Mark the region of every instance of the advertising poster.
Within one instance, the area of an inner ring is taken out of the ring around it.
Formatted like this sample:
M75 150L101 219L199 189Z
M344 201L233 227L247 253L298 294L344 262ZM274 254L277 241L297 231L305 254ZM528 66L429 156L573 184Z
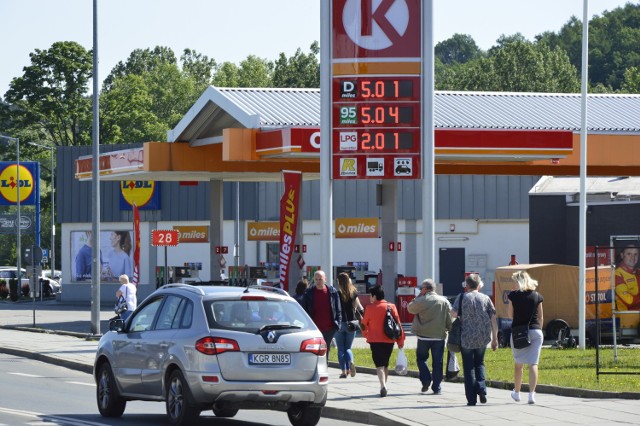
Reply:
M100 231L100 258L101 282L117 282L120 275L125 274L132 278L133 269L134 239L131 231L116 230L118 231ZM91 241L92 231L72 231L71 236L71 268L72 282L85 282L90 283L92 278L91 268L92 250Z
M620 236L611 237L613 247L612 248L615 255L615 288L616 310L621 311L640 311L640 289L638 283L640 273L638 264L640 253L640 240L638 237Z

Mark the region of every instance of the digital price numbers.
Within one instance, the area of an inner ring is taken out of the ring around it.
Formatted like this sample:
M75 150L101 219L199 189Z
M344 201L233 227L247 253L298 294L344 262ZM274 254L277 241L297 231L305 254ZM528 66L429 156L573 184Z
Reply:
M333 102L332 106L333 140L333 152L339 159L334 161L334 177L341 178L419 178L421 109L420 100L420 78L416 76L365 76L359 75L355 77L339 77L333 79Z

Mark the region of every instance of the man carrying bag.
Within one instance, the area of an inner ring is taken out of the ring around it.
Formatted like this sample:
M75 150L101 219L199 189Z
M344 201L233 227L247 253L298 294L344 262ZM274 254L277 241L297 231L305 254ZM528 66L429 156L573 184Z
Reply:
M414 315L412 326L412 331L417 337L416 359L419 371L419 377L422 384L421 392L427 392L430 386L434 394L439 395L441 391L441 384L443 377L443 365L445 342L452 323L451 306L447 299L435 293L436 283L431 279L426 279L421 283L420 294L407 307L408 312ZM430 372L428 365L429 352L431 352L432 362L432 368Z

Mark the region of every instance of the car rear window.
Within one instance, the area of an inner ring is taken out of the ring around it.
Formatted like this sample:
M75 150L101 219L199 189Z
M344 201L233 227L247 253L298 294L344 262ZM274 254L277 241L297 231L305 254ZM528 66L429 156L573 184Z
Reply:
M283 327L288 325L293 328L305 330L316 327L299 304L293 300L273 300L265 299L263 300L218 300L206 302L205 307L210 328L220 328L235 329L252 332L256 332L265 325L276 324Z

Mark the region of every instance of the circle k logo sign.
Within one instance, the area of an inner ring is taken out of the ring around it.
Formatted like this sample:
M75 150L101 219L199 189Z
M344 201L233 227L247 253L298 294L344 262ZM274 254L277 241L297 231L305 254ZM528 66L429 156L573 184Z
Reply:
M401 40L407 29L409 22L409 10L405 0L357 0L347 0L343 12L343 23L346 33L353 42L359 46L371 50L380 50L390 47L395 43Z
M18 197L18 169L17 164L13 164L4 168L0 173L0 195L10 203L17 203ZM30 197L34 189L34 179L30 170L22 165L21 164L19 170L20 202L22 203Z

